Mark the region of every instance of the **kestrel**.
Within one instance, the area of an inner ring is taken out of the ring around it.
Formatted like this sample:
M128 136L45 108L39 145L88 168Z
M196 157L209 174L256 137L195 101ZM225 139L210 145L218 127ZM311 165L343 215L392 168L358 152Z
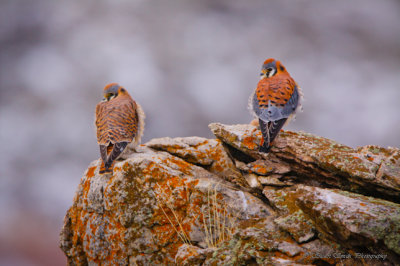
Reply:
M144 128L144 121L145 115L140 105L133 100L125 88L116 83L112 83L105 86L103 94L104 96L103 100L96 105L96 117L95 122L97 130L97 141L99 145L101 158L102 162L100 168L100 174L113 172L113 166L116 159L126 150L127 146L133 149L138 145L142 136Z
M301 105L302 94L301 90L282 64L274 59L270 58L265 61L261 70L261 77L256 89L249 98L249 109L258 120L262 134L262 138L259 151L268 153L274 140L286 122L288 122L295 114Z

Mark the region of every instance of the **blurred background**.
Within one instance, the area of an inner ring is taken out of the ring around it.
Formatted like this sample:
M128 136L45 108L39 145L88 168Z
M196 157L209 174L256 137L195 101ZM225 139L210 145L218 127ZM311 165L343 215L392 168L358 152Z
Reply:
M67 261L58 246L58 236L65 212L72 203L74 192L88 164L99 157L94 126L94 108L102 97L102 89L108 82L120 82L142 106L147 114L144 142L157 137L199 136L213 138L207 126L211 121L229 124L247 123L252 119L247 109L248 97L258 82L261 65L265 59L272 57L280 59L305 93L304 111L286 129L304 131L323 136L353 147L371 144L400 147L400 0L356 0L350 1L290 0L272 1L258 0L238 1L234 0L174 1L137 0L55 1L1 0L0 6L0 265L64 265Z

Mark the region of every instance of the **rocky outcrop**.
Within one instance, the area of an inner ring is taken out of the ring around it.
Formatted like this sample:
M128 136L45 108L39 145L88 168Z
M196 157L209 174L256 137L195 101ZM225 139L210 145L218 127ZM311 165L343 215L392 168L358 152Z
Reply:
M354 149L323 138L300 132L281 132L269 154L258 153L261 132L254 126L211 124L210 128L217 138L207 139L198 137L153 139L116 164L113 175L98 175L99 160L92 162L82 178L76 193L72 207L67 212L61 234L60 244L71 265L99 264L104 265L248 265L292 265L301 264L391 265L400 264L400 150L395 148L385 148L370 146Z

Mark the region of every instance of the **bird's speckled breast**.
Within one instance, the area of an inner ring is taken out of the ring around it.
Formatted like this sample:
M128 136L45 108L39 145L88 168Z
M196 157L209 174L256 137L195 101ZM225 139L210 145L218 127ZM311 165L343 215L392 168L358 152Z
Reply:
M281 75L274 76L270 78L264 78L259 81L256 91L257 100L260 108L267 108L269 104L278 107L283 107L288 102L294 91L296 85L293 79L289 75L285 74L279 74Z

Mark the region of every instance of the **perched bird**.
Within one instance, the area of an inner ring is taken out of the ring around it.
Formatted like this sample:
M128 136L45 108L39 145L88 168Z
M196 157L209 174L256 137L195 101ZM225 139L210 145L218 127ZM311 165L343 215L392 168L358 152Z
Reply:
M271 58L266 60L262 66L261 73L261 77L256 89L251 95L249 99L249 109L259 121L259 125L262 133L262 138L259 151L268 153L274 140L286 122L292 118L301 105L302 94L301 90L282 64L274 59Z
M112 83L105 86L103 94L104 96L103 100L96 105L96 116L95 123L97 130L97 141L99 145L102 162L100 168L100 174L113 172L113 166L115 161L123 152L127 150L127 146L133 149L138 145L142 136L144 128L144 121L145 115L140 105L133 100L125 88L116 83Z

